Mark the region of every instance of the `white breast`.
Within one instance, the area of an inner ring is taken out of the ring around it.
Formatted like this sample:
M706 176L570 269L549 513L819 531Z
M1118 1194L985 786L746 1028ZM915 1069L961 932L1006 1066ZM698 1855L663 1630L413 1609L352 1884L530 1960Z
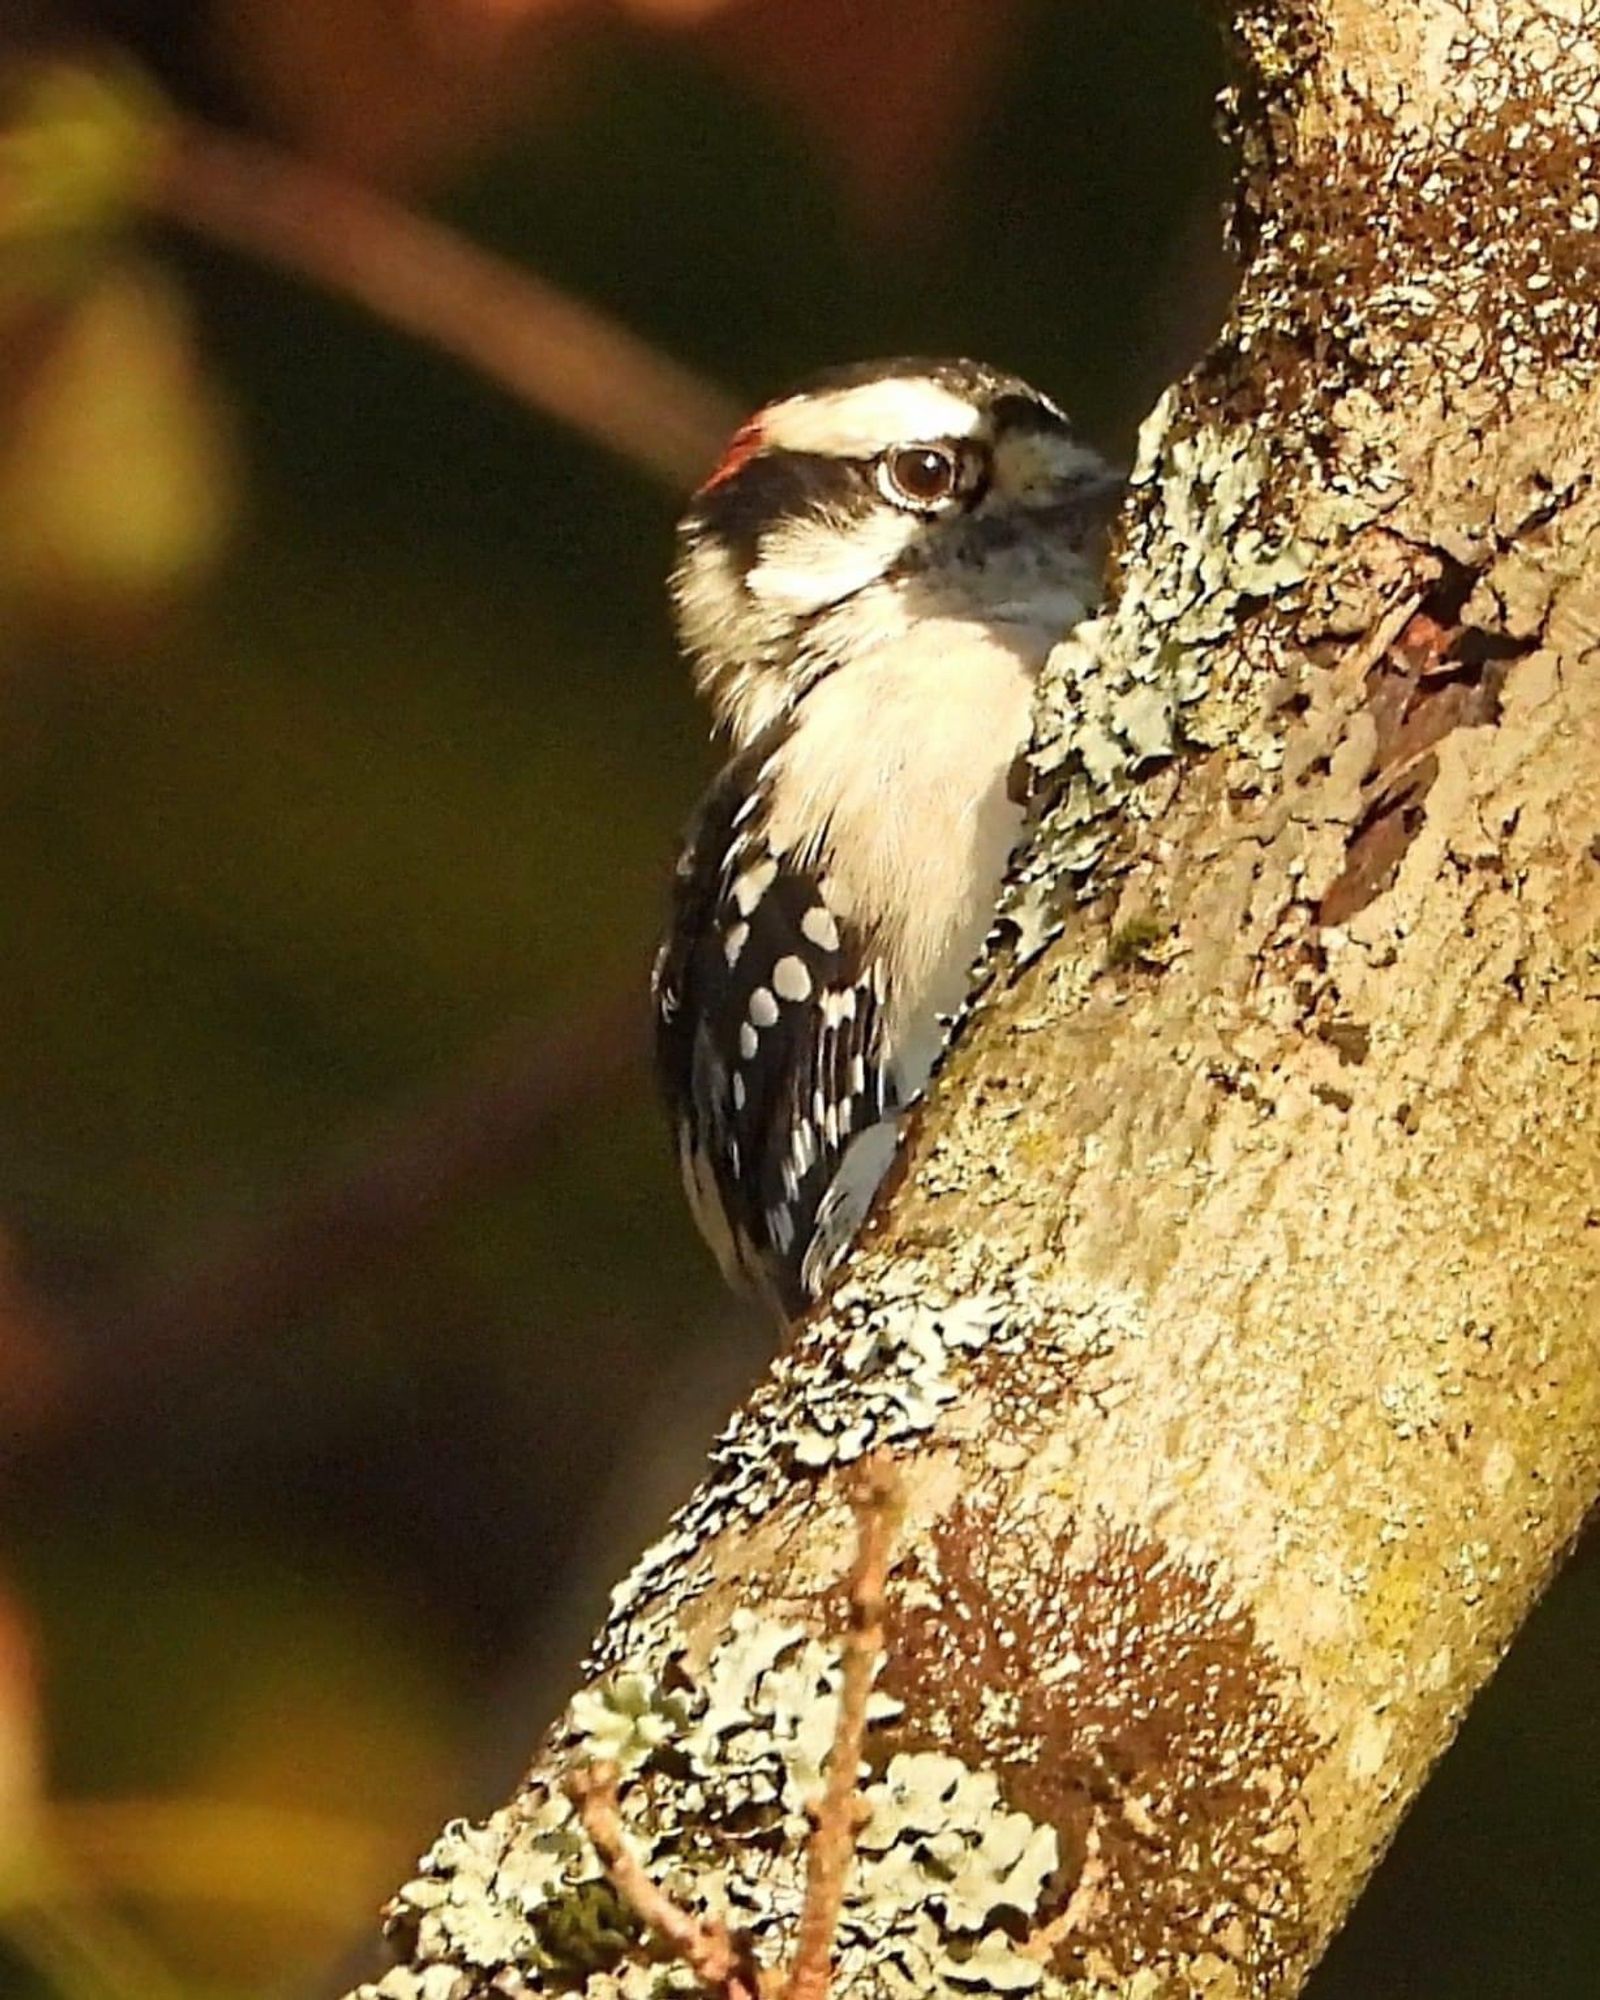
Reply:
M902 1095L921 1089L942 1042L939 1017L956 1011L989 925L1005 868L1021 831L1022 810L1007 794L1012 767L1028 740L1034 680L1051 641L1040 629L929 618L819 682L802 701L797 730L777 755L770 837L778 851L802 850L807 864L824 866L834 907L867 926L885 974L888 1027Z

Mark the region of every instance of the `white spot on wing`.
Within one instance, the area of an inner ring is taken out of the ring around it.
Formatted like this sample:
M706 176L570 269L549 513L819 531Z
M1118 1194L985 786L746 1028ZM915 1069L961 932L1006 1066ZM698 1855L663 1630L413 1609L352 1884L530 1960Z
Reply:
M802 919L801 929L808 941L824 951L837 950L840 941L836 923L831 913L824 905L819 903L808 909Z
M750 917L777 875L777 863L770 856L743 871L732 884L732 892L741 917Z
M766 986L758 986L752 991L748 1004L749 1023L756 1028L766 1028L775 1025L779 1016L779 1010L773 994Z
M796 955L787 955L777 961L773 971L773 986L780 997L791 1002L801 1002L808 998L812 990L811 978L803 961Z

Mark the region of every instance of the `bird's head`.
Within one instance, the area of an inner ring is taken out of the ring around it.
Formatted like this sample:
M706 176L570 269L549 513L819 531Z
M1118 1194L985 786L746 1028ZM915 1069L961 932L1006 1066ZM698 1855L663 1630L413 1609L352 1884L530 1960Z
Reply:
M721 727L741 745L794 706L813 683L931 619L969 621L1057 637L1091 608L1098 594L1106 528L1124 487L1050 400L1016 377L967 360L903 360L838 369L767 405L738 429L681 521L672 588L680 635Z

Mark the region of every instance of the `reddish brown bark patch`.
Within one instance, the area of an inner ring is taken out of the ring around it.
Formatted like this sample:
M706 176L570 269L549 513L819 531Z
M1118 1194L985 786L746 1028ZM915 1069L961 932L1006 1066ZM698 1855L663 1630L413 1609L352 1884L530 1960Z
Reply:
M1052 1956L1062 1974L1082 1973L1090 1958L1120 1974L1209 1952L1236 1965L1248 1990L1264 1989L1309 1948L1294 1848L1300 1786L1314 1748L1288 1677L1210 1571L1186 1563L1158 1542L1108 1532L1085 1564L1027 1522L1005 1522L990 1507L962 1501L897 1577L882 1686L906 1706L903 1721L881 1734L880 1756L899 1750L940 1750L998 1774L1008 1804L1057 1829L1062 1865L1041 1913L1044 1925L1062 1916L1092 1857L1092 1881Z

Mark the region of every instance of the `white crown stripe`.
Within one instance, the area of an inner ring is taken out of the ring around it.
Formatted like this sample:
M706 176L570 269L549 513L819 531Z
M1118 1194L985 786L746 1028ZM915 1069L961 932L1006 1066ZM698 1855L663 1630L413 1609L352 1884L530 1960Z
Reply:
M761 423L765 447L842 456L870 456L895 444L974 435L986 421L980 407L928 377L891 378L794 398L769 406Z

